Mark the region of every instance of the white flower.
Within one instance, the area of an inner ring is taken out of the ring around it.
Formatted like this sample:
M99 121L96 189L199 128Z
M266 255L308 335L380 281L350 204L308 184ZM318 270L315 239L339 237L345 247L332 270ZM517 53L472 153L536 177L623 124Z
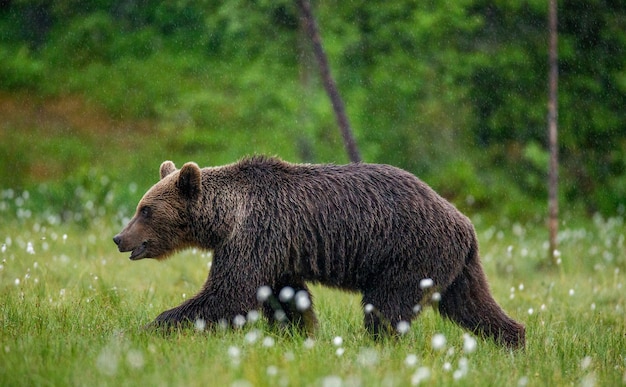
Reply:
M311 306L311 301L308 294L305 290L299 290L295 295L295 301L296 307L300 312L308 310Z
M398 323L396 329L398 333L402 334L406 334L410 329L410 323L406 321L403 320Z
M196 330L201 332L202 330L203 332L206 327L206 322L204 319L200 318L195 320L194 325Z
M333 340L333 344L338 347L342 345L343 341L342 337L340 336L335 336Z
M28 242L26 250L28 254L34 255L35 253L35 251L32 242Z
M268 286L262 286L258 288L257 293L256 295L259 302L263 302L267 301L270 296L271 296L272 292L271 288Z
M293 288L287 286L282 288L279 294L279 300L282 302L288 302L292 300L294 296L295 292Z
M421 279L419 285L420 289L426 289L431 287L434 285L434 281L433 280L429 278Z
M442 334L436 334L432 337L431 342L431 344L434 350L442 350L445 348L446 344L446 337Z
M470 335L464 332L463 337L463 351L467 354L472 353L476 350L477 344L477 342L475 338Z
M418 361L418 357L414 354L409 354L405 359L405 365L409 366L407 367L412 367L416 365Z

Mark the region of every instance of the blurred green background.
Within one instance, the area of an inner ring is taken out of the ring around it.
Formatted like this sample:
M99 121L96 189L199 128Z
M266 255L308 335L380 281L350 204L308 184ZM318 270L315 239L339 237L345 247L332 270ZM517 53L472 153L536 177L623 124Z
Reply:
M302 30L295 2L262 0L193 1L0 0L0 194L7 200L26 190L42 210L68 218L102 206L123 212L133 208L141 195L158 177L159 163L168 158L180 165L191 159L203 166L227 164L249 154L272 154L294 162L348 162L307 38ZM544 216L547 199L547 0L465 1L323 1L312 1L325 47L365 162L390 163L415 173L463 210L531 219ZM571 0L559 2L559 90L560 190L562 211L583 214L623 215L626 192L626 1Z

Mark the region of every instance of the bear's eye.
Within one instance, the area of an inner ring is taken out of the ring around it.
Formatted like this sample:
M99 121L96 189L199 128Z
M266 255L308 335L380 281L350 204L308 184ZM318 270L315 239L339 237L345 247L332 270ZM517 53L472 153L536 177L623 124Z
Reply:
M140 209L140 211L141 215L145 218L149 218L151 216L151 212L152 212L150 207L149 206L145 206Z

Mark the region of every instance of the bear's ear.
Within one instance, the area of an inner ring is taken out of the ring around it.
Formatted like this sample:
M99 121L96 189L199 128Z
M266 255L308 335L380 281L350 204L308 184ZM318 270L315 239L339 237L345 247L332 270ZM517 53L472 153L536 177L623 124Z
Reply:
M173 162L168 160L163 162L160 167L160 179L164 178L168 175L176 170L175 165Z
M201 180L201 171L197 164L189 162L184 164L179 173L178 181L177 181L176 185L182 195L187 198L191 200L197 199L200 194L201 190L202 181Z

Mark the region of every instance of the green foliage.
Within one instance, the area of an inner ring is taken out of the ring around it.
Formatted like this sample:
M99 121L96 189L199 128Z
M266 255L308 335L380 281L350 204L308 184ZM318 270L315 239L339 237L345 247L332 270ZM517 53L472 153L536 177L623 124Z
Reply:
M19 0L0 5L0 90L46 98L43 104L70 96L102 108L118 122L148 121L154 130L146 139L144 131L134 135L148 142L113 161L126 166L125 181L147 181L135 163L179 157L213 165L234 161L245 154L262 153L276 154L292 161L347 162L328 100L318 81L319 75L294 2L233 0L224 2L192 1L61 1ZM535 213L543 210L545 193L547 47L546 4L542 1L487 2L480 0L449 2L422 2L398 0L381 5L370 2L313 2L323 41L365 161L390 163L412 171L452 198L474 196L481 204L479 208L520 214L532 207ZM561 201L588 211L614 214L626 198L626 136L624 131L626 96L624 7L617 3L580 1L560 3L560 84L559 97ZM24 143L0 155L4 165L18 165L32 171L35 156L25 155ZM103 152L97 146L116 131L100 131L100 139L86 144L86 152ZM38 176L9 178L3 170L1 183L49 181ZM64 178L89 168L68 163L64 173L53 178ZM1 131L20 130L28 133L39 128L2 123ZM47 160L55 155L35 144L31 149ZM510 189L510 200L503 206L499 186ZM76 163L88 163L88 158L76 157Z
M32 58L31 52L27 47L23 46L16 50L7 50L0 46L0 84L5 91L11 91L26 88L33 88L40 82L43 76L44 64Z
M618 3L604 2L569 1L560 4L559 11L559 112L561 173L563 190L568 200L584 202L589 211L614 212L623 202L626 195L621 182L626 165L624 151L626 112L620 106L626 105L626 91L618 86L626 65L624 23L624 6ZM546 144L545 116L547 73L546 24L547 4L532 2L476 2L474 10L485 17L485 29L478 35L479 65L471 78L471 97L478 120L473 129L479 145L492 155L491 159L514 171L515 175L524 175L517 152L493 152L494 148L521 149L532 143ZM528 178L516 179L519 186L526 188ZM610 186L608 195L603 191Z

